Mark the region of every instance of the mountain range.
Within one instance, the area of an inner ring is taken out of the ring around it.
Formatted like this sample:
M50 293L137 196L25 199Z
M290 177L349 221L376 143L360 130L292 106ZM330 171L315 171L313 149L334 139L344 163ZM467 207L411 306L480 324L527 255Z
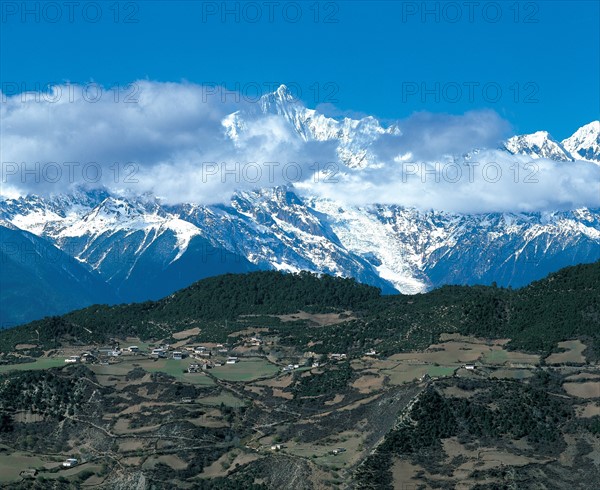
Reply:
M600 209L582 208L541 212L458 213L441 210L424 210L388 204L351 205L332 199L301 193L291 185L237 191L226 204L166 203L152 194L135 194L98 189L76 188L71 193L46 196L30 195L0 199L0 230L3 270L0 283L1 325L8 326L95 303L114 303L158 299L209 275L267 269L290 271L309 271L349 277L380 288L386 293L418 294L445 284L492 284L519 287L541 278L561 267L600 260ZM361 169L375 164L374 146L381 138L402 134L399 125L385 126L373 117L334 119L302 106L283 86L247 110L234 112L222 121L226 137L236 144L260 117L281 117L297 137L305 141L331 141L340 160L350 168ZM546 132L511 137L496 150L502 154L551 159L565 165L578 159L600 166L600 121L593 121L559 143Z

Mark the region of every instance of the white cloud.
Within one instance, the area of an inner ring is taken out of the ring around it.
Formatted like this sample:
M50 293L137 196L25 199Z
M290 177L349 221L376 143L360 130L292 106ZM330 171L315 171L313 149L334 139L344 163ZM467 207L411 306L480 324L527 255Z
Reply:
M340 164L337 173L325 172L315 179L316 162L336 161L334 142L303 141L283 118L272 115L256 118L234 143L226 136L222 121L226 116L245 107L248 102L237 102L194 84L139 81L134 84L136 102L125 102L122 93L117 103L112 92L105 89L97 103L86 100L83 88L62 86L46 97L3 96L0 112L1 122L2 194L66 192L76 184L102 185L115 190L129 189L140 193L150 191L171 203L186 201L210 203L227 201L236 189L279 185L292 182L301 191L354 204L385 203L468 212L563 209L584 206L599 206L600 166L584 162L559 163L547 160L536 160L537 172L533 176L530 158L511 156L495 150L486 150L464 157L472 148L494 148L510 129L508 123L492 111L477 111L458 116L418 113L398 123L402 135L382 135L370 148L378 163L369 168L352 170ZM501 169L502 177L495 181L495 169Z

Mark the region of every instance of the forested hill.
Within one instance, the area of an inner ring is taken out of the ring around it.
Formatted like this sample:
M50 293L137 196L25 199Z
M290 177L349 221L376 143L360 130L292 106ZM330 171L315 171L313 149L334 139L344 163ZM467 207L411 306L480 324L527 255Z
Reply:
M579 337L586 338L593 351L600 338L600 262L566 268L526 287L516 290L479 286L447 286L425 294L382 296L378 289L357 283L353 280L303 273L291 274L269 271L225 275L202 280L159 301L117 306L93 306L58 317L52 317L0 332L0 349L5 352L13 349L16 343L34 343L47 348L56 346L62 341L101 342L113 337L169 338L172 333L193 327L202 329L198 340L226 340L228 333L255 325L269 326L288 343L304 347L309 342L318 342L317 350L342 349L350 353L360 351L366 345L378 345L382 353L425 347L443 332L457 332L486 337L511 338L513 346L532 351L550 351L558 341ZM273 315L299 312L353 312L345 323L312 329L301 322L283 324Z

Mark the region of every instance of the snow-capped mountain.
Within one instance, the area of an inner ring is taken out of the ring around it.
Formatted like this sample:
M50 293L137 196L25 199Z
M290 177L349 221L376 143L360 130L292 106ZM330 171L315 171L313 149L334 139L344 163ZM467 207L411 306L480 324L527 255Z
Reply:
M563 145L552 138L548 132L544 131L539 131L532 134L514 136L507 140L504 145L506 149L513 154L521 154L530 156L533 158L546 158L558 161L572 161L573 158Z
M387 292L419 293L444 284L491 284L521 286L563 266L600 260L600 210L580 210L552 213L492 213L469 215L386 206L349 207L341 203L319 198L302 198L287 187L237 193L228 205L211 206L192 204L165 206L155 199L109 196L94 206L99 194L89 197L87 209L80 200L63 196L46 200L35 196L0 202L0 216L14 225L18 224L97 272L125 302L157 298L209 275L258 269L303 270L355 277L359 281L375 285Z
M319 113L315 110L306 108L301 102L294 97L286 86L282 85L274 92L262 96L257 104L251 106L246 110L234 112L222 122L228 137L235 141L251 128L253 122L258 117L266 115L280 116L288 123L293 132L304 141L334 141L337 145L337 154L341 162L351 167L364 167L373 162L375 157L371 151L372 145L383 135L399 135L401 130L395 125L384 128L376 118L370 116L360 119L343 118L339 121Z
M586 160L598 162L600 163L600 121L594 121L580 128L570 137L562 141L562 145L572 156Z
M4 233L2 247L9 250L16 236L35 238L36 245L55 248L71 259L82 276L89 274L107 287L115 301L139 301L162 297L206 276L259 269L303 270L349 277L380 287L384 292L420 293L444 284L473 284L524 285L564 266L600 260L600 209L585 208L556 212L462 214L371 203L359 206L297 190L291 185L234 192L228 203L211 205L189 202L169 206L153 195L102 189L76 189L70 193L42 197L31 195L15 198L0 198L0 220L10 232ZM356 172L370 172L377 158L374 150L381 138L391 138L402 133L396 125L385 126L372 117L336 120L305 107L283 87L262 97L259 103L227 116L222 122L226 138L243 148L245 138L262 118L277 118L298 141L329 141L336 149L339 158ZM492 155L521 155L520 159L546 158L568 165L596 166L578 160L600 163L600 124L597 120L581 128L560 144L545 132L512 137ZM39 294L51 270L41 264L38 278L29 270L32 294ZM78 306L99 300L82 287L68 293L76 296ZM20 316L18 303L2 303L8 318L24 321L33 318ZM64 302L57 301L56 307L44 309L43 314L64 311ZM485 151L474 149L473 154L485 158ZM462 160L468 164L468 153ZM85 277L82 284L93 280Z
M531 134L519 135L509 138L503 145L503 149L513 154L527 155L533 158L546 158L558 161L564 161L585 160L600 163L600 121L593 121L577 130L573 135L559 143L546 131L539 131Z

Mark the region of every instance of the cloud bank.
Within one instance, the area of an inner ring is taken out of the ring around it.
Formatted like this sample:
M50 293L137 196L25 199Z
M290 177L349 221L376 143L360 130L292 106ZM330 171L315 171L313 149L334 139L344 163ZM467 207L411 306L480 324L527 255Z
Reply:
M367 168L351 169L339 161L334 141L305 141L282 116L271 114L253 118L233 141L222 123L231 113L249 111L250 102L193 84L137 81L127 93L115 93L104 88L61 85L44 94L2 94L1 121L2 195L67 193L75 186L103 186L116 192L151 192L170 203L186 202L209 203L226 202L236 190L292 184L299 192L359 205L383 203L464 212L511 211L538 211L600 206L600 166L585 162L558 162L511 155L494 149L510 130L510 125L493 111L473 111L460 116L419 113L397 123L398 131L365 143L374 160Z

